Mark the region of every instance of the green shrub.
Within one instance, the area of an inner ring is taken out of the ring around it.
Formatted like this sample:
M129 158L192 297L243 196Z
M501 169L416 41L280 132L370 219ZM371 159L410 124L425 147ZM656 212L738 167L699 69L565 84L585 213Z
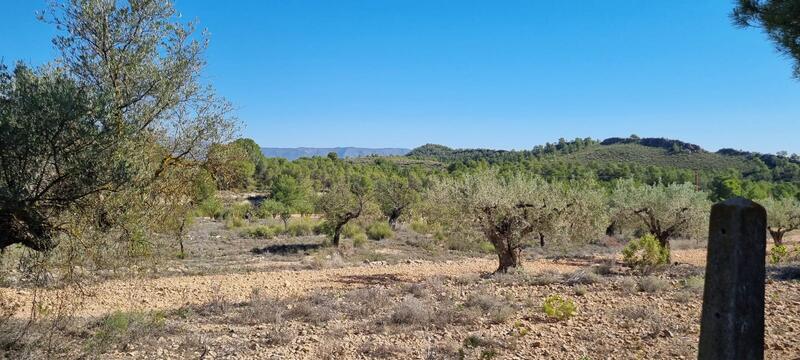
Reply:
M358 233L356 234L352 237L353 241L353 246L356 247L361 247L365 244L367 240L367 236L366 234L362 232L363 233Z
M700 276L693 276L683 280L682 283L685 289L692 292L702 294L704 287L704 278Z
M242 235L247 237L256 238L270 239L274 237L277 233L275 228L268 226L261 225L252 227L245 229L242 233Z
M769 262L772 264L778 264L784 261L787 256L789 252L788 248L784 245L776 245L771 249L770 253Z
M351 223L347 223L349 224L345 224L341 231L341 235L345 238L349 238L354 239L355 236L364 232L364 231L359 225Z
M555 295L550 295L544 300L542 307L543 311L548 317L559 320L564 320L574 316L578 308L572 300L562 298L561 296Z
M495 252L495 248L493 244L491 242L487 241L481 241L478 246L481 252L486 253L490 253L494 254Z
M410 228L415 232L419 234L423 234L424 235L433 233L433 227L425 221L421 219L416 219L410 222Z
M378 222L372 224L366 229L366 233L369 239L376 240L380 240L392 237L393 233L391 228L389 224L385 222Z
M226 229L230 229L239 228L243 226L245 221L241 218L237 217L230 217L226 220L225 225Z
M215 197L211 197L206 199L199 203L196 209L196 214L199 216L203 216L218 219L222 216L223 207L219 200Z
M302 220L298 221L289 223L287 230L287 234L291 236L306 236L311 235L315 232L313 231L315 223L311 221L307 220Z
M245 218L248 213L252 211L252 205L248 202L240 203L234 204L229 207L225 208L222 214L222 218L226 220L232 218Z
M319 221L314 225L312 230L314 235L327 235L332 233L332 230L328 222L324 221Z
M126 344L146 336L150 336L159 332L164 326L166 322L166 315L162 312L158 311L152 312L126 312L116 311L104 317L97 322L94 327L95 331L91 339L88 341L87 346L91 349L103 351L107 348L120 344Z
M660 245L659 241L652 235L648 234L636 240L632 240L626 245L622 251L623 257L623 262L629 267L648 272L661 265L669 263L669 249Z

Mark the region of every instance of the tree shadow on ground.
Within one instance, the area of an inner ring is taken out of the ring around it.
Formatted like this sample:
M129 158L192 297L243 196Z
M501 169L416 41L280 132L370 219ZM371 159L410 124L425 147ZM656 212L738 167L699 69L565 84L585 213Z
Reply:
M789 265L775 266L767 266L766 270L767 274L767 278L780 281L785 281L800 280L800 264L787 264Z
M337 277L332 281L350 285L388 285L407 282L411 282L395 274L376 274L374 275L345 275Z
M276 244L261 248L253 248L250 252L257 255L266 254L275 254L282 255L303 253L307 253L323 246L321 244L305 243L299 244Z

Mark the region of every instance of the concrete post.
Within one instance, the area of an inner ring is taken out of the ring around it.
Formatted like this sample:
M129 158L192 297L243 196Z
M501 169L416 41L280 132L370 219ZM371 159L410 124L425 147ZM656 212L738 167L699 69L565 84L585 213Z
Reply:
M717 359L733 360L744 359L764 359L765 266L767 215L763 207L747 199L736 198L714 205L711 212L704 293L698 359L704 360Z

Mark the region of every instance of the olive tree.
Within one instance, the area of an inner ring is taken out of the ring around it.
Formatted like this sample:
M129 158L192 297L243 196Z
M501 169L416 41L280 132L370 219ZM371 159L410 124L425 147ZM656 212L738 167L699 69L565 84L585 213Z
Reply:
M669 239L677 235L692 236L703 236L707 226L711 204L706 193L696 190L692 184L671 184L667 185L657 184L653 185L637 184L632 180L625 179L617 181L610 198L610 206L613 217L621 224L633 224L645 227L649 233L656 237L662 247L669 248Z
M12 73L0 67L0 249L18 243L35 250L48 250L56 245L54 235L60 229L55 220L60 213L74 205L88 204L87 198L100 192L114 190L133 178L134 165L121 156L125 153L115 145L125 145L125 134L131 131L130 127L110 121L102 103L93 102L90 94L73 81L62 71L51 69L34 70L20 64Z
M332 234L332 242L333 246L338 247L340 240L342 228L351 221L358 218L364 214L367 209L367 203L371 194L371 184L366 177L357 177L357 178L339 181L335 182L330 189L321 196L318 201L317 206L323 217L330 227Z
M782 245L785 234L792 231L800 229L800 201L789 197L778 200L769 198L759 202L764 206L767 211L768 217L768 230L776 245Z
M376 198L383 214L387 219L390 226L396 230L396 224L399 218L405 214L408 210L419 198L419 182L414 176L404 176L389 174L377 182L376 191Z
M125 2L113 1L65 0L52 2L51 10L41 18L56 25L59 31L53 42L59 52L58 68L51 66L35 71L20 66L12 75L4 70L0 76L0 212L0 248L19 243L36 250L50 250L56 245L56 234L81 235L81 231L66 229L81 218L86 230L118 229L122 237L142 239L142 229L156 229L148 223L164 221L163 216L184 216L166 211L176 203L189 204L191 196L174 196L175 186L190 187L191 183L165 180L180 172L201 168L209 145L227 139L234 128L228 103L217 96L211 86L200 83L207 37L195 34L193 23L182 23L170 2L137 0ZM152 204L166 210L162 214L152 209Z
M498 257L499 264L496 273L502 273L521 265L520 253L527 240L531 239L534 234L543 239L544 234L565 234L568 238L571 233L577 236L584 236L602 231L602 220L582 222L577 216L585 211L594 212L590 204L571 203L571 200L577 200L579 196L568 197L564 194L576 195L580 193L561 184L551 184L540 178L521 175L513 175L501 177L494 171L483 171L475 174L468 174L458 178L445 178L434 183L426 195L429 206L428 217L432 221L441 223L449 228L451 232L464 234L475 233L480 234L493 244ZM594 194L596 190L586 190ZM593 227L596 231L586 230Z

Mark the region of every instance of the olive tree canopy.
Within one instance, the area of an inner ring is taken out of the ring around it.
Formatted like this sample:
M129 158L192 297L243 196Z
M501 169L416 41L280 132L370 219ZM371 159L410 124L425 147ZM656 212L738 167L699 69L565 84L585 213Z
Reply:
M668 247L670 238L679 235L694 237L700 237L706 234L711 204L706 193L695 190L693 184L671 184L667 185L657 184L653 185L637 184L633 180L625 179L617 182L611 196L610 203L613 218L623 224L644 226L648 232L656 237L662 246Z
M792 231L800 229L800 201L789 197L778 200L771 198L759 201L765 208L768 214L768 230L776 245L782 245L785 234Z
M502 177L496 171L483 171L475 174L468 174L458 178L446 178L436 182L427 194L428 212L427 216L430 221L442 223L454 234L468 238L470 233L479 234L492 243L498 256L499 265L496 272L504 272L521 265L520 253L524 245L536 235L542 237L546 234L575 241L589 239L602 233L604 221L600 219L603 209L602 191L596 188L584 188L572 187L568 184L551 184L540 178L516 174Z
M87 218L84 224L93 231L122 226L122 234L131 237L151 220L160 221L156 208L163 209L168 216L181 216L173 205L191 203L191 182L178 179L189 179L202 167L209 144L226 140L234 129L230 105L215 95L213 88L200 82L207 40L205 35L196 36L193 23L183 23L169 2L142 0L124 2L108 0L66 0L51 2L50 11L41 16L60 30L53 42L60 53L57 65L35 70L20 65L12 74L3 69L0 75L0 170L2 177L0 184L0 247L20 243L37 250L48 250L55 246L54 238L79 217ZM138 223L136 232L122 223Z

